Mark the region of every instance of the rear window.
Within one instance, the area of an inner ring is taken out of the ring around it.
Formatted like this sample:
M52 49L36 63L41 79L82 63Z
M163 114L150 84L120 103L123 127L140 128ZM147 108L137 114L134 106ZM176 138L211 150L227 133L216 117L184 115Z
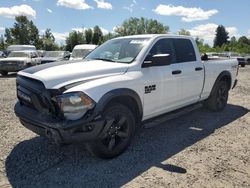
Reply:
M196 58L194 49L192 44L190 40L186 39L174 39L174 43L176 54L176 62L179 63L185 62L196 61Z

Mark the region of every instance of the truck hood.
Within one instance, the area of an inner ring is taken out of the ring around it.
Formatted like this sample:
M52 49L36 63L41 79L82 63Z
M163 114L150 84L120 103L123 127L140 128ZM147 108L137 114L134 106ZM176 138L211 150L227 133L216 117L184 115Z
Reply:
M91 80L115 75L124 74L127 70L129 66L128 64L117 63L101 61L101 60L86 61L80 60L82 61L64 61L53 63L41 65L34 67L29 68L19 72L18 75L26 76L27 77L42 81L47 89L58 89L62 87L73 83Z
M25 62L23 61L27 61L30 59L26 57L8 57L0 60L1 61L7 62L11 61L10 62L16 61Z

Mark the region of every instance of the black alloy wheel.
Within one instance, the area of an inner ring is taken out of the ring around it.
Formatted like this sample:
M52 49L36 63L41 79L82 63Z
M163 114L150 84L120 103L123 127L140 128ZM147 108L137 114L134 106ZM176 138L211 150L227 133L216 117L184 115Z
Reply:
M209 98L205 101L205 108L206 106L209 110L217 112L218 111L222 111L226 105L227 104L229 88L228 83L225 81L219 81L214 87Z
M93 154L98 157L108 159L108 158L112 158L117 156L124 152L125 150L129 145L133 135L134 135L135 129L135 120L134 116L130 110L125 106L121 104L115 104L112 104L104 111L103 116L106 120L106 124L104 129L101 134L99 139L88 144L87 145L87 149Z

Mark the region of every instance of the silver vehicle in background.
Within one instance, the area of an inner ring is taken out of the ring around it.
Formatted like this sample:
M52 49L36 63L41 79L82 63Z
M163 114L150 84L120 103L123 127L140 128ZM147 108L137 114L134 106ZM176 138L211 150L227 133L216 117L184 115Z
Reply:
M71 58L70 56L70 60L80 60L84 58L92 51L97 47L97 45L87 44L83 44L81 45L76 45L73 50L72 53Z
M30 51L26 50L28 51L14 51L10 52L7 58L4 58L0 60L0 74L4 76L8 75L8 72L17 72L26 68L37 65L41 64L41 59L38 55L36 51Z
M233 52L228 52L228 57L231 59L237 59L238 62L241 67L245 67L246 63L246 58L243 56L237 53Z
M41 59L44 55L46 51L44 50L37 50L37 52L40 58L41 56Z
M245 58L247 66L248 65L250 65L250 55L246 55Z
M43 56L41 60L41 62L42 64L54 62L58 61L69 60L70 56L70 52L68 51L46 51Z
M212 60L224 58L235 59L239 62L238 63L241 67L245 67L245 66L247 63L247 58L240 54L235 52L220 52L222 53L216 52L207 52L206 54L208 58L208 59ZM250 63L250 58L249 61Z

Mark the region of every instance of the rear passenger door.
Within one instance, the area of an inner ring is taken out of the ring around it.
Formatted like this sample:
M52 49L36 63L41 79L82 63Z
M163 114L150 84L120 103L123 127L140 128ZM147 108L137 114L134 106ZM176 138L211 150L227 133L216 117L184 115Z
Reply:
M196 56L194 48L192 43L191 40L187 39L173 39L174 46L175 50L176 62L177 67L176 65L177 70L179 70L179 74L181 81L182 82L178 83L179 87L181 87L181 93L182 97L181 101L181 105L184 106L197 102L199 100L203 85L204 77L204 73L203 66L200 60L197 59Z

